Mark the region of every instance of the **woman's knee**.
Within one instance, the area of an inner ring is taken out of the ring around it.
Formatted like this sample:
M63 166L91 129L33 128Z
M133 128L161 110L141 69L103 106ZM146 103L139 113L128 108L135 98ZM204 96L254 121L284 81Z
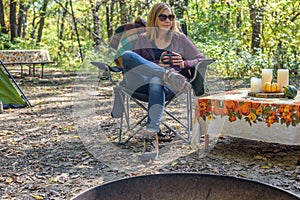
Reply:
M122 60L125 61L133 59L137 54L135 52L131 51L128 50L128 51L123 52L122 56Z
M163 93L164 91L163 86L164 88L163 83L163 81L158 77L152 77L149 82L149 90L152 92L156 93L158 95Z
M163 80L162 82L161 78L157 77L153 77L150 79L150 83L152 84L163 85Z

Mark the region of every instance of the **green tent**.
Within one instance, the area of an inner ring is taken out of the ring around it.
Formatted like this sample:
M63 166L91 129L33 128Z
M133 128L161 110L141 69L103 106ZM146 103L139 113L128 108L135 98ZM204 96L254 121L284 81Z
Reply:
M3 108L17 108L26 107L27 105L27 104L13 85L9 78L8 77L4 72L0 65L0 102L1 100L3 104Z

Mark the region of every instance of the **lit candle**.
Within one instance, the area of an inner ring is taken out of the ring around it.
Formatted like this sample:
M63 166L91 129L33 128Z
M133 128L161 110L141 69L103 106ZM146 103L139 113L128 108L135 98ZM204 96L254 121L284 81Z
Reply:
M266 82L270 82L270 83L272 82L272 78L273 70L271 69L262 69L262 85L263 87Z
M279 69L278 71L277 78L277 82L279 86L281 92L282 90L283 92L283 87L289 85L289 70L287 69Z
M256 78L257 77L252 77L250 80L250 88L251 92L256 93L261 92L262 86L262 79Z

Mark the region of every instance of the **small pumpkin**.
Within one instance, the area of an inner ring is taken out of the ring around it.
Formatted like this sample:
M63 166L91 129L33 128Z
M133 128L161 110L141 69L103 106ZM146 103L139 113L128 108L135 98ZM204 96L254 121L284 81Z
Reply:
M283 92L286 98L293 99L297 96L297 91L296 87L292 85L287 85L289 86L284 86Z
M280 88L278 83L272 83L271 92L280 92Z
M266 82L263 86L263 91L265 92L269 92L271 89L271 83L270 82Z
M266 82L263 87L263 91L266 92L274 92L272 93L276 92L280 92L280 89L278 83L274 83Z

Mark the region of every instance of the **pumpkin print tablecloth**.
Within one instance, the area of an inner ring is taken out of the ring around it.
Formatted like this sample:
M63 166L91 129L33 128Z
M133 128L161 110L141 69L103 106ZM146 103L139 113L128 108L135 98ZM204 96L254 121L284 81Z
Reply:
M0 59L5 63L21 63L23 62L28 63L41 62L45 62L50 61L50 58L48 50L0 50Z
M240 89L209 96L206 96L198 98L196 104L195 117L197 120L195 126L199 125L200 133L217 134L223 133L222 134L245 138L262 140L269 142L276 142L288 144L300 144L300 91L295 99L279 98L257 98L248 96L249 89Z

